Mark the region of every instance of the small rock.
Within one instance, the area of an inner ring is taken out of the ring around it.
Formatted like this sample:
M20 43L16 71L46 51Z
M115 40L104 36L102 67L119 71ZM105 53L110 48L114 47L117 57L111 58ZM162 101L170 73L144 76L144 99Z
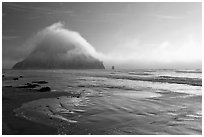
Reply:
M78 85L78 87L85 87L85 85Z
M4 73L2 76L3 77L5 77Z
M51 88L49 87L42 87L42 88L38 90L41 92L50 92L51 90Z
M23 78L22 74L21 76L20 74L19 78Z
M18 80L18 78L13 78L13 80Z
M47 84L49 82L45 81L41 80L43 81L34 81L31 83L43 84Z
M74 96L72 97L80 98L81 94L75 94L71 96Z

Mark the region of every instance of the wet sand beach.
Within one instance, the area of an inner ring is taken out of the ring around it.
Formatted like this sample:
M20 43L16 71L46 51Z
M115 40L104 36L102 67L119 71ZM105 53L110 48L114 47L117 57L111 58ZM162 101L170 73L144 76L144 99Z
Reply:
M163 134L170 135L198 135L202 134L202 100L201 87L191 84L188 85L189 81L185 84L166 83L167 80L163 83L138 80L131 80L121 76L125 73L116 72L117 78L110 76L112 72L104 72L99 76L98 72L83 72L83 73L68 71L63 72L59 71L52 72L48 71L39 71L35 72L38 77L34 78L31 75L33 71L14 71L13 76L3 78L2 98L3 112L3 134L24 134L28 135L35 134L60 134L83 135L93 134L96 135L150 135L159 135ZM38 90L42 87L50 87L52 91L46 91ZM24 76L18 80L13 80L13 77L19 76L20 74ZM199 79L195 79L195 81L200 83ZM134 79L140 79L138 77Z

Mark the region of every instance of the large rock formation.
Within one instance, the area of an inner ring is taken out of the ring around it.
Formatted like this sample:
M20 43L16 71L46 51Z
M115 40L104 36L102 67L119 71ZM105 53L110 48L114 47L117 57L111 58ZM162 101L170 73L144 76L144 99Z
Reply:
M39 32L29 41L29 45L34 48L33 49L30 55L22 61L21 61L17 63L13 66L13 69L104 69L104 66L102 62L97 59L97 53L93 47L77 32L72 31L65 28L64 28L63 24L59 23L55 23Z
M82 54L74 55L70 56L70 58L66 57L62 57L62 55L61 54L51 55L48 53L43 53L43 55L39 56L38 53L33 52L32 54L25 59L24 60L17 63L13 66L13 69L103 69L105 68L102 62L95 58L90 55L86 55Z

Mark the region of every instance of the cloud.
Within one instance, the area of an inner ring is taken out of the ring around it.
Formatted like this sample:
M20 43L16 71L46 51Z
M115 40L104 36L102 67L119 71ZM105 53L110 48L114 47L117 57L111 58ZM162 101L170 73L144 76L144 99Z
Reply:
M60 22L59 22L51 25L40 31L25 44L28 45L33 49L35 48L36 51L43 48L47 48L47 50L55 50L52 52L56 52L56 50L60 52L82 52L86 54L90 54L95 57L96 57L97 54L95 50L78 32L72 31L63 27L65 26Z
M151 43L145 42L141 41L143 40L135 36L136 37L125 38L121 38L117 44L117 49L112 49L106 53L104 54L100 54L99 52L100 57L106 64L106 65L110 66L114 64L117 66L121 66L124 68L130 67L131 68L163 68L161 67L172 68L181 67L181 66L189 68L192 67L196 67L200 66L202 58L201 49L201 45L196 39L194 35L189 35L186 37L180 37L179 40L165 40L158 42ZM195 64L196 61L197 65L197 66Z

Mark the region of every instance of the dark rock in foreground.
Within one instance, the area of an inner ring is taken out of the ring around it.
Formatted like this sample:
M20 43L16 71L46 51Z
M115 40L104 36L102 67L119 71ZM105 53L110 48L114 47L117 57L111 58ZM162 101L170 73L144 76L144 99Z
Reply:
M17 78L13 78L13 80L20 80Z
M51 90L51 88L49 87L42 87L42 88L38 90L41 92L50 92Z

